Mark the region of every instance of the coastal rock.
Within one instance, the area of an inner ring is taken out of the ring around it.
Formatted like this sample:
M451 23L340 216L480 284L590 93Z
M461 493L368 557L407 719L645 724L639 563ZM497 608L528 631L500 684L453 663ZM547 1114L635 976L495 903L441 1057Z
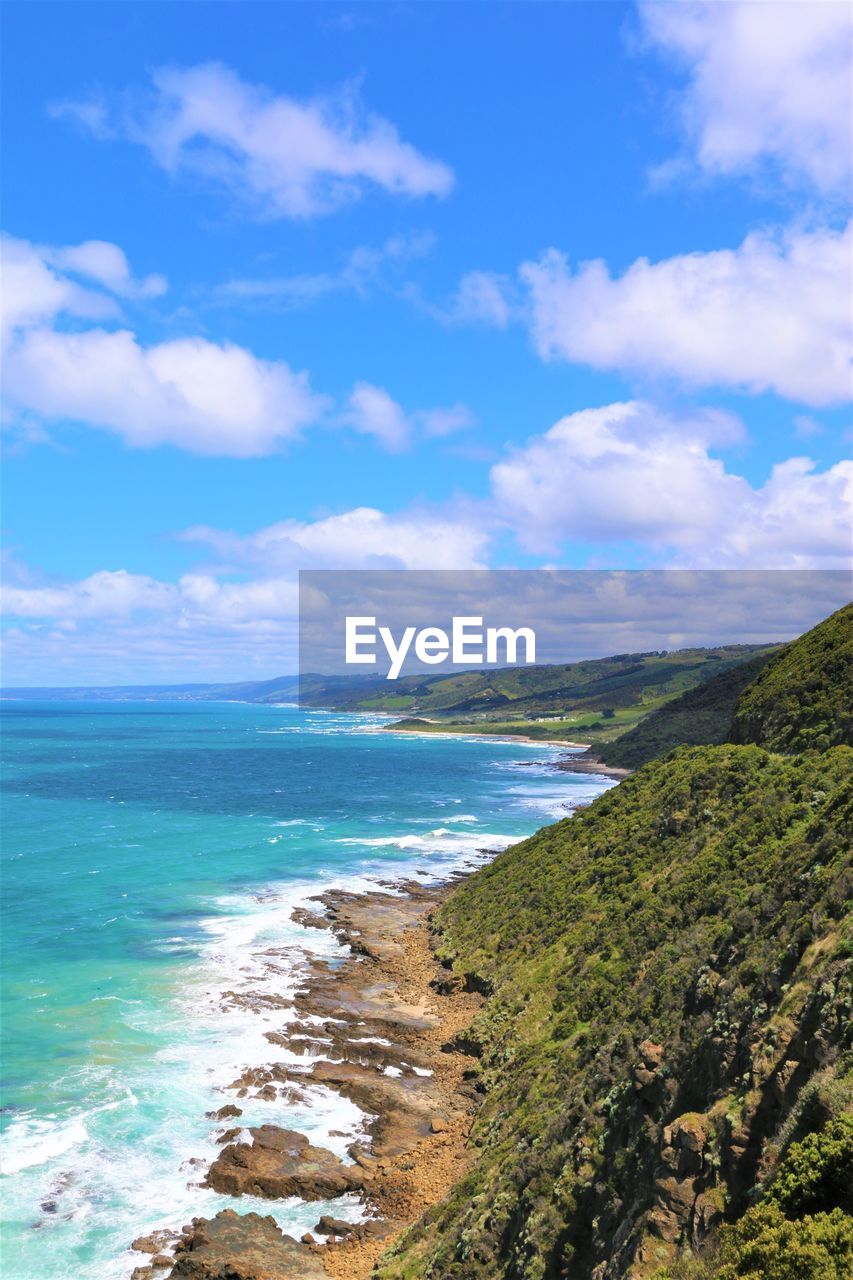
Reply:
M327 1243L320 1247L308 1231L298 1243L264 1228L275 1249L244 1258L242 1244L264 1242L242 1224L270 1221L256 1214L222 1216L186 1227L172 1274L204 1280L268 1280L279 1275L312 1280L320 1256L328 1261L330 1276L366 1275L378 1255L379 1242L397 1236L403 1226L440 1198L469 1162L465 1146L475 1092L469 1081L473 1062L448 1043L470 1024L481 1004L481 991L470 986L465 976L445 994L429 984L444 970L432 953L426 920L446 889L413 884L357 897L333 892L323 895L327 921L355 953L333 966L318 956L300 964L301 988L288 1003L292 1016L264 1032L267 1043L289 1051L286 1062L272 1060L246 1067L228 1087L240 1097L276 1096L277 1105L301 1102L318 1087L332 1090L355 1103L363 1114L357 1128L335 1136L353 1139L347 1165L331 1152L312 1147L306 1136L270 1125L238 1129L240 1108L231 1103L208 1116L223 1121L218 1137L226 1143L207 1171L206 1186L226 1194L323 1200L348 1192L363 1192L373 1217L356 1225L334 1218L321 1222ZM225 995L224 1006L238 1004L267 1017L285 1002L272 965L267 967L264 986ZM262 1270L260 1260L285 1268L280 1272Z
M242 1109L235 1105L229 1103L216 1110L207 1112L206 1118L217 1121L242 1116Z
M235 1127L224 1130L216 1139L216 1143L219 1145L224 1145L231 1142L236 1138L237 1138L241 1131L240 1127Z
M293 910L291 914L291 920L296 923L308 928L326 929L330 928L330 921L325 915L315 912L303 907L298 907Z
M271 1216L264 1217L255 1213L241 1215L232 1210L223 1210L212 1219L195 1219L177 1246L175 1264L171 1273L171 1280L296 1280L327 1280L325 1268L311 1249L282 1233Z
M249 1129L253 1141L234 1143L226 1147L208 1171L206 1185L222 1193L237 1196L248 1194L274 1199L298 1196L305 1200L327 1199L360 1189L365 1181L362 1172L353 1166L346 1165L330 1151L312 1146L303 1134L270 1125Z
M353 1233L354 1229L354 1224L348 1222L334 1217L330 1215L322 1215L314 1228L318 1233L340 1237L345 1237Z
M166 1247L170 1247L177 1238L176 1232L164 1229L160 1229L135 1239L130 1246L132 1250L153 1255L158 1254Z

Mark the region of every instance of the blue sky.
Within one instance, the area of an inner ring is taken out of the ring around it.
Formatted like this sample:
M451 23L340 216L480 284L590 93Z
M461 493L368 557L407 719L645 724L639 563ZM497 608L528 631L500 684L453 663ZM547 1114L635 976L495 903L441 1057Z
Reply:
M7 683L64 683L266 675L286 668L293 658L293 577L299 567L646 566L843 567L849 554L850 14L844 3L494 4L74 3L5 4L5 498Z

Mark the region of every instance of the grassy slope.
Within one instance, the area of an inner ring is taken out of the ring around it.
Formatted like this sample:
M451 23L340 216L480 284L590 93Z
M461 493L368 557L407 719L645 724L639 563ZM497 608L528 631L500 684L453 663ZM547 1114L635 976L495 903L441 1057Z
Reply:
M472 1136L479 1155L470 1174L406 1236L379 1267L383 1280L534 1280L624 1276L708 1274L786 1280L841 1280L853 1263L851 1220L824 1188L808 1211L774 1203L772 1190L756 1208L744 1213L762 1179L777 1187L810 1129L820 1145L851 1106L850 866L853 752L845 746L786 757L750 744L681 749L646 766L587 809L512 848L460 886L438 915L439 946L457 975L473 975L491 994L475 1027L484 1097ZM785 670L799 673L805 689L823 685L829 708L848 704L851 672L835 661L845 639L831 620L826 631L789 648ZM682 1260L719 1237L723 1247L713 1265ZM785 704L788 726L795 720L794 704L777 687L772 705ZM742 703L754 709L751 688Z
M740 700L732 727L732 740L738 742L763 742L770 750L799 751L811 748L821 749L850 739L853 734L853 697L851 690L853 663L853 608L852 604L838 611L795 643L788 646L770 660L762 673Z
M596 747L597 754L608 765L635 769L679 745L717 745L729 740L735 708L742 693L756 678L772 655L765 652L717 675L653 712L633 728L613 741Z

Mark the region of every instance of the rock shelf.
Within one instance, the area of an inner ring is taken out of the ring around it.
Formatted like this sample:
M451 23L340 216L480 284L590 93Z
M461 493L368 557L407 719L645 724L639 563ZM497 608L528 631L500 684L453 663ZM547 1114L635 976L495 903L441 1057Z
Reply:
M327 1213L298 1242L282 1232L271 1217L236 1209L191 1221L177 1239L159 1231L134 1243L137 1250L151 1244L151 1262L134 1270L134 1280L225 1280L309 1280L329 1276L344 1280L366 1280L377 1257L396 1235L448 1190L468 1166L467 1138L476 1101L476 1067L466 1032L483 998L449 975L436 960L430 945L429 914L448 890L413 882L361 895L337 890L317 896L315 909L296 909L293 920L308 929L329 929L348 950L342 963L309 958L294 999L281 995L279 952L270 950L264 990L222 993L223 1007L239 1005L265 1012L286 1007L293 1017L283 1028L268 1032L270 1062L246 1068L228 1089L236 1099L305 1101L307 1090L322 1085L355 1103L364 1115L363 1132L347 1149L349 1161L311 1143L304 1134L272 1124L240 1129L241 1107L230 1100L207 1117L220 1123L217 1139L223 1148L205 1174L204 1184L239 1201L245 1195L276 1201L296 1196L308 1202L359 1194L366 1219L356 1225ZM276 1060L280 1050L288 1050L288 1061Z

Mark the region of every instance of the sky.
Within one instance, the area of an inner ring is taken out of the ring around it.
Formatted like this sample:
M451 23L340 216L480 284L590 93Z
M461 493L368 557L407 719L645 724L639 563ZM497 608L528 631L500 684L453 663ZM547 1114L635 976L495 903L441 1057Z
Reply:
M851 7L835 0L598 3L238 3L10 0L4 5L3 401L4 684L263 679L294 667L299 568L843 568L849 565L851 497Z

